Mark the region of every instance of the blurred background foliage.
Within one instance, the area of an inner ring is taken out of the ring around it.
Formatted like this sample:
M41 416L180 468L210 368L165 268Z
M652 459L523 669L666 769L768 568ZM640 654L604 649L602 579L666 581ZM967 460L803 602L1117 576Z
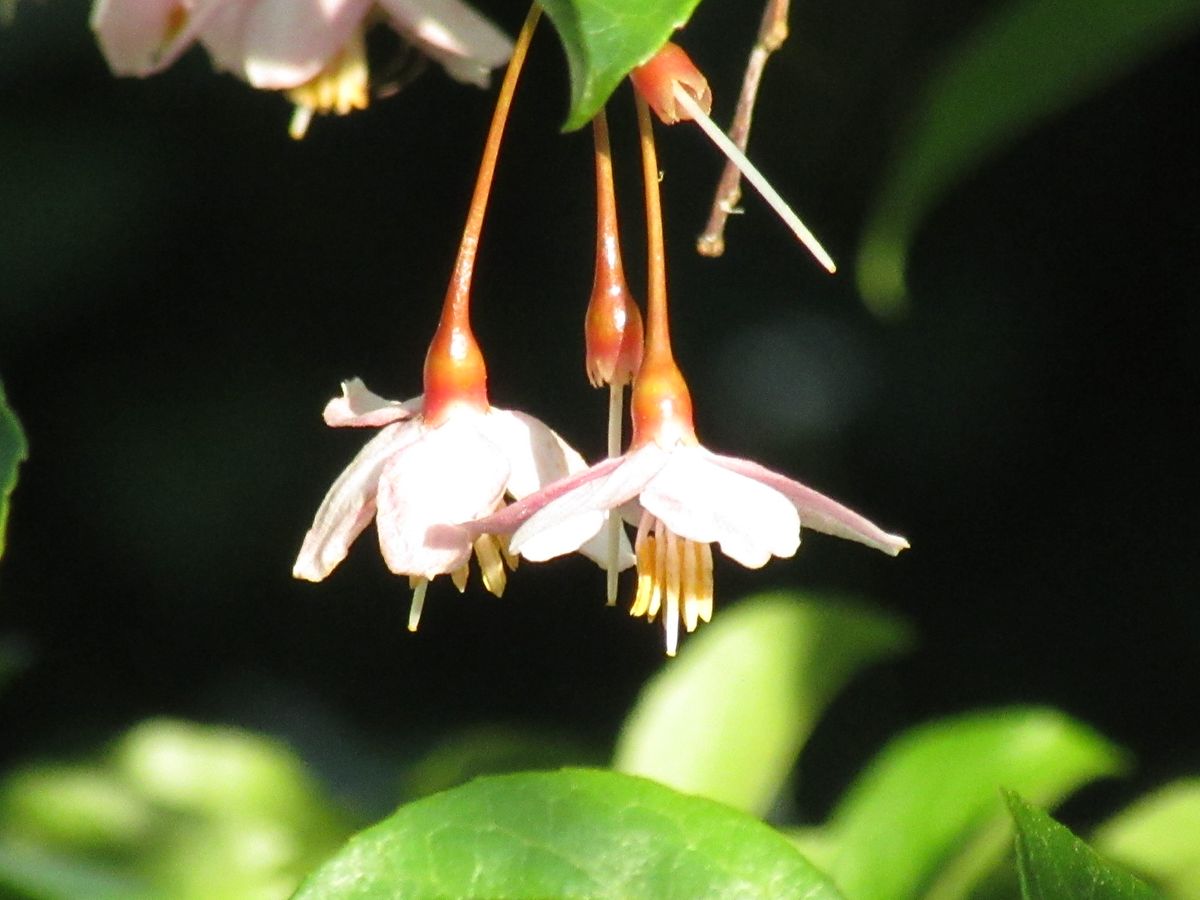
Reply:
M0 40L0 375L30 443L9 518L0 593L0 765L3 769L1 865L18 872L51 847L100 867L115 896L163 877L184 886L183 858L276 895L354 828L469 772L607 761L622 719L662 659L660 631L602 606L602 574L581 559L522 569L502 600L436 585L415 638L404 631L409 591L385 570L368 534L327 584L294 583L289 567L318 501L362 439L323 428L320 407L353 374L387 396L413 395L456 243L492 98L429 72L402 93L344 121L318 120L304 143L289 141L285 103L211 72L201 53L147 82L111 78L87 30L84 2L25 2ZM714 262L691 254L721 162L694 130L660 131L677 354L692 384L700 433L709 445L790 472L909 537L915 549L894 562L814 535L795 558L754 573L719 564L717 625L747 590L802 585L860 595L911 627L916 646L899 656L881 636L859 650L879 663L851 682L807 736L779 733L780 755L804 745L800 777L772 799L773 820L816 824L846 813L844 793L887 739L921 722L976 708L1047 703L1129 751L1123 777L1084 790L1062 812L1075 825L1092 826L1150 788L1200 770L1200 613L1195 544L1200 255L1195 252L1200 189L1191 134L1200 61L1193 4L1176 3L1180 17L1047 114L1005 131L927 207L905 242L907 314L883 323L862 304L854 274L827 279L752 196L730 227L727 256ZM1010 6L999 2L815 0L793 9L791 38L767 69L750 152L848 270L945 68ZM544 29L516 104L478 265L476 329L489 360L493 401L541 415L590 456L603 452L604 399L583 378L581 320L592 277L591 136L558 134L568 94L562 50ZM704 3L680 39L713 83L717 119L727 121L759 15L743 4ZM624 89L611 110L628 263L635 285L643 276L631 105ZM129 760L162 753L235 778L192 785L186 766L166 788ZM220 795L263 768L279 797ZM1105 825L1112 854L1153 826L1149 811L1117 838ZM482 5L513 32L525 10L498 2ZM1054 38L1067 46L1093 25L1085 14Z

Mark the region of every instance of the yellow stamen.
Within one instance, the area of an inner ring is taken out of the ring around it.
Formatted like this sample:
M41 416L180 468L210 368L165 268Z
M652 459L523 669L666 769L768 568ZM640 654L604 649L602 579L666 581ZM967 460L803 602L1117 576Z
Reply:
M422 577L415 577L414 591L411 603L408 627L409 632L417 632L429 579ZM414 581L411 577L410 584Z
M363 32L361 28L355 31L345 45L316 76L304 83L285 92L296 108L289 127L290 137L298 140L304 137L314 113L335 113L343 116L356 109L366 109L369 99L369 76Z
M629 613L634 616L645 616L653 622L661 608L667 655L674 656L677 649L680 623L689 632L694 631L700 621L710 621L713 607L712 553L710 544L697 542L681 537L648 513L643 513L635 544L638 580L638 589Z
M469 564L465 562L462 566L449 573L453 583L460 593L464 593L466 588L469 574Z
M489 592L498 597L502 596L506 585L506 574L499 542L491 535L485 534L477 538L473 546L480 567L482 579L485 587Z

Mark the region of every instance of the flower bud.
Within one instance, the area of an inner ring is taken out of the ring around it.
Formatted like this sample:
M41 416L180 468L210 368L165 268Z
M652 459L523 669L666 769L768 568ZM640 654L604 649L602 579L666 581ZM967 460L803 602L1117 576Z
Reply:
M684 50L674 43L668 42L648 62L632 71L630 77L634 87L665 125L693 119L693 115L676 102L675 89L677 85L691 96L706 115L711 111L712 95L705 77L692 62Z

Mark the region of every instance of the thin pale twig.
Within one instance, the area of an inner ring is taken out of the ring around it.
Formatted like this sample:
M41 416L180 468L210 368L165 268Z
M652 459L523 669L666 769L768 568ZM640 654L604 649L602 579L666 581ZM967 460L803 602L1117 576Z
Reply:
M755 102L765 65L770 54L780 47L788 34L787 24L789 0L767 0L755 45L749 57L737 106L728 136L744 154L747 147ZM719 180L708 222L703 233L697 238L697 251L702 255L715 257L724 253L724 231L728 216L735 211L741 196L741 173L732 161L727 161Z

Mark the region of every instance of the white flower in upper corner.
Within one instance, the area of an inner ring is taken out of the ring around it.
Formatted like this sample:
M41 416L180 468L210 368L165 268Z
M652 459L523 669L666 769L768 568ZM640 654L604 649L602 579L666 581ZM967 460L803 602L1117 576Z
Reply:
M386 400L368 390L359 378L343 382L343 395L328 402L323 415L329 427L381 427L380 432L368 442L330 488L306 536L292 572L295 578L321 582L345 557L352 543L374 518L382 554L391 572L409 576L416 590L409 627L416 630L427 582L439 574L449 574L461 591L465 586L471 551L477 556L486 588L499 597L506 585L505 560L514 568L516 560L504 541L486 533L470 532L460 524L497 511L508 496L519 498L532 494L546 484L587 468L583 458L541 421L524 413L459 404L431 425L422 413L424 398L401 402ZM583 548L594 560L603 560L604 546L599 539ZM627 568L634 560L626 543L622 561ZM599 530L604 514L594 513L595 530Z
M148 76L167 68L197 40L207 49L216 68L235 74L256 88L286 91L297 109L291 128L294 137L302 136L314 112L345 113L368 106L369 82L364 35L374 22L386 22L405 42L442 65L454 79L486 87L490 71L509 59L512 41L492 23L460 0L95 0L90 22L111 69L118 75Z
M799 547L801 526L864 544L893 556L910 545L904 538L887 533L857 513L806 486L751 461L714 454L687 436L661 442L652 439L620 456L599 463L474 524L491 534L511 534L510 549L535 562L571 552L596 533L596 514L617 509L638 526L635 548L639 586L630 614L655 618L662 609L668 655L676 653L680 617L690 633L700 620L710 621L713 606L712 543L717 543L725 554L748 568L761 568L772 556L791 557Z

